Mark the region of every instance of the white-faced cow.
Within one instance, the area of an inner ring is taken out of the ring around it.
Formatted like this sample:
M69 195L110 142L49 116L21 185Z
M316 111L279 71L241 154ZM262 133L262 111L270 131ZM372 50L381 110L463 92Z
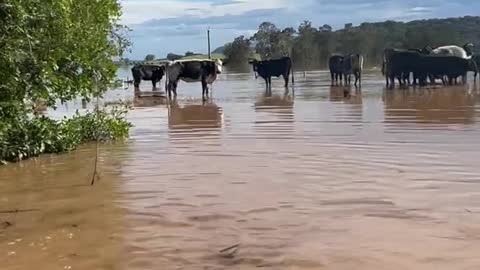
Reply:
M204 101L208 95L208 85L213 83L216 79L218 74L221 74L222 70L222 60L213 60L201 59L197 60L193 59L187 60L178 60L169 65L167 69L167 75L168 81L167 90L170 98L173 91L175 98L177 95L177 87L180 80L190 83L191 82L201 82L202 86L202 97Z
M134 80L134 84L135 92L140 91L139 87L142 80L147 80L152 82L153 90L156 90L156 84L162 79L165 74L165 65L155 65L141 64L137 64L131 69Z
M249 63L253 65L253 69L255 73L257 79L257 74L265 80L267 89L271 89L271 77L274 76L276 77L283 76L285 83L285 87L288 87L289 81L289 75L292 74L292 84L294 84L294 77L292 69L292 61L290 57L283 57L283 58L271 60L260 61L254 60Z

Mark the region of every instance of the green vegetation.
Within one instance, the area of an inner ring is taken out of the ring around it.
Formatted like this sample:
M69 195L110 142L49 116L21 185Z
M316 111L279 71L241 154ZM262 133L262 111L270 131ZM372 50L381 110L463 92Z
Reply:
M372 66L380 64L382 58L383 50L388 47L403 48L422 48L428 45L432 47L455 44L460 46L471 42L477 45L476 50L480 52L480 17L467 16L459 18L421 20L406 23L390 21L375 23L364 23L355 27L351 24L346 24L343 29L333 31L331 25L314 26L308 21L303 22L295 29L291 27L280 29L270 22L265 22L260 25L258 31L250 38L238 37L231 43L225 45L225 54L230 64L236 63L241 64L246 59L251 58L252 52L258 53L262 59L270 59L290 55L298 68L309 69L326 67L328 59L333 53L362 53L366 58L366 64Z
M145 56L145 61L152 61L156 59L155 55L151 54L149 54Z
M127 29L117 23L121 14L121 9L118 0L80 0L76 1L64 0L49 1L37 0L6 0L0 3L0 58L0 160L14 161L45 153L61 152L73 149L79 144L99 137L109 139L124 138L128 133L129 124L124 120L124 114L99 112L97 117L92 113L59 122L34 114L28 104L43 104L52 108L58 99L63 102L79 98L89 101L102 95L111 85L114 80L117 68L112 59L119 59L130 43L123 37Z
M28 117L24 115L19 115L18 117L5 119L9 121L0 123L0 163L19 161L23 159L37 156L44 153L59 153L74 150L81 144L96 140L106 141L119 139L128 137L128 133L131 126L125 119L126 110L119 110L115 108L109 112L105 111L91 112L84 115L77 114L73 118L56 121L44 116Z

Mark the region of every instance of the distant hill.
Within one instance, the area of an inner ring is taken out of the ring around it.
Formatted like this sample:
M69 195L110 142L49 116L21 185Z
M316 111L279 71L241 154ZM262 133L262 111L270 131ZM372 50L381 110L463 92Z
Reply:
M214 54L223 54L225 49L225 46L222 46L217 48L213 51L211 52Z

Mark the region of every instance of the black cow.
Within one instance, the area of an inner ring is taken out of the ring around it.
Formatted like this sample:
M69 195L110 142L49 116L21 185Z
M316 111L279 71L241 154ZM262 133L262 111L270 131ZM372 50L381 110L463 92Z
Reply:
M173 92L176 98L177 94L177 87L180 80L187 82L201 82L202 86L202 97L204 101L208 95L208 84L212 84L217 78L217 74L221 74L221 61L203 60L186 60L184 61L177 61L168 66L167 73L168 80L168 84L167 88L169 97L171 98L171 92Z
M474 55L473 54L472 59L475 63L477 65L477 69L478 67L480 70L480 55ZM477 74L475 74L475 79L477 76Z
M162 79L165 74L165 66L139 64L138 64L131 69L134 80L134 87L135 91L139 91L139 87L141 82L141 80L147 80L152 81L153 89L154 91L156 88L156 84Z
M343 63L344 59L344 57L340 55L334 55L329 58L329 66L331 77L331 82L332 86L339 83L339 79L341 83L344 69Z
M355 81L354 85L357 86L357 83L361 88L361 75L362 75L364 59L362 55L358 54L352 54L345 56L343 60L343 73L344 77L345 85L351 85L351 75L353 74L355 77Z
M274 76L276 77L283 76L285 83L285 87L288 87L289 82L289 78L290 72L292 75L292 84L294 84L294 77L292 69L292 61L290 57L283 57L283 58L271 60L259 61L255 60L250 62L253 66L254 72L264 79L266 83L267 90L271 88L271 77Z
M414 71L417 77L421 79L421 84L426 85L426 78L442 78L443 83L446 84L448 79L449 84L451 84L458 79L457 78L461 76L465 84L467 80L467 73L472 70L475 74L475 80L478 72L478 67L476 63L471 59L466 59L454 56L421 55L420 55L416 63Z
M417 52L408 51L391 49L387 49L384 53L384 66L385 64L384 72L386 76L387 80L387 88L389 85L392 89L395 85L395 79L399 79L398 80L401 86L407 83L406 78L409 77L410 73L414 72L418 63L421 54ZM414 81L416 81L415 78L416 75L414 75Z
M412 67L407 63L400 63L404 61L400 59L405 57L406 61L414 55L420 55L418 54L426 55L430 54L432 50L430 46L427 46L421 49L411 48L406 50L404 49L400 49L388 48L384 50L383 60L382 67L382 73L386 78L386 85L388 88L391 84L395 85L394 78L398 79L400 85L410 85L410 74L412 71ZM400 64L403 66L399 68L404 70L399 71L398 65L394 72L392 80L390 76L391 74L391 56L398 53L404 54L402 56L398 56L395 60L397 65ZM414 78L414 84L416 84L416 78Z

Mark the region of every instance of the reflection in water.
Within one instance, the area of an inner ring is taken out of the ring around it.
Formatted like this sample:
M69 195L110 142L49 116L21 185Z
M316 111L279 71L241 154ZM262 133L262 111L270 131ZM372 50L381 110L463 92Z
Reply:
M185 84L179 96L179 101L169 105L134 109L128 116L135 126L126 145L102 145L99 180L94 188L89 186L94 155L93 148L88 146L70 154L42 157L37 160L0 167L0 269L5 270L30 269L100 269L105 270L196 269L327 269L389 269L393 270L416 269L429 270L478 269L480 244L480 190L478 161L480 126L473 115L479 115L478 89L444 88L431 90L383 91L384 79L376 72L365 72L362 92L330 87L329 73L321 71L295 81L295 93L285 93L280 79L273 82L272 94L255 95L264 89L264 83L253 79L253 74L222 74L215 83L214 103L191 102L188 97L198 97L198 84ZM239 244L237 252L229 256L218 251ZM466 126L418 125L417 123L452 123L452 121ZM35 209L40 211L3 214L2 210Z
M421 89L399 90L384 90L385 112L385 120L390 123L399 122L409 122L413 121L420 124L472 124L475 120L475 96L464 86L451 87L436 89Z
M200 104L189 104L180 106L176 100L175 100L170 103L168 110L168 124L170 132L173 134L190 137L191 136L195 137L200 136L218 135L223 123L223 113L221 108L211 101Z
M133 103L135 107L149 107L161 105L166 105L168 101L167 97L166 97L164 92L156 91L158 92L152 91L150 92L144 92L139 94L135 94Z
M273 139L274 138L286 138L282 135L291 134L294 130L294 100L287 90L283 95L273 94L269 91L267 91L257 99L254 105L254 109L256 113L255 130L258 135Z
M264 111L268 111L278 115L283 118L293 120L293 114L294 100L287 90L283 95L276 94L272 94L271 92L266 92L258 98L254 105L255 111L259 112Z
M351 120L358 121L362 121L363 115L363 99L361 90L355 87L346 87L330 86L329 100L332 102L341 102L347 105L344 109L345 111L336 114L337 117L345 118L351 121Z

